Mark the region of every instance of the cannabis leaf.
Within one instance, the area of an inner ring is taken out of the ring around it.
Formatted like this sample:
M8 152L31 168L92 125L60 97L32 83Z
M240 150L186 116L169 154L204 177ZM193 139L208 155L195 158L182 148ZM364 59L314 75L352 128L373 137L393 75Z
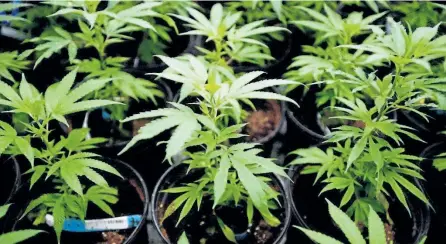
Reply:
M10 71L15 71L13 72L19 73L26 69L30 62L21 57L16 50L12 52L1 52L0 55L0 78L4 78L10 81L14 82L15 80Z
M49 169L46 177L47 179L51 176L58 172L60 173L61 177L70 188L80 195L83 195L83 192L81 184L79 180L79 176L84 176L91 181L100 186L106 187L109 185L104 178L93 169L97 169L122 177L114 168L107 164L103 162L93 158L93 156L97 156L89 153L77 153L69 156L60 160L52 165Z
M77 54L78 47L71 34L60 27L53 27L54 35L49 36L37 37L31 39L26 42L29 42L38 44L34 49L27 51L27 56L33 52L39 52L39 56L34 65L34 69L41 63L43 59L47 59L56 53L60 53L62 49L68 48L69 61L73 62Z
M372 22L384 16L387 12L380 13L363 18L362 13L358 12L350 13L346 19L342 19L340 15L326 5L324 5L324 9L326 16L314 10L304 7L298 6L297 8L305 12L316 20L313 21L305 20L292 21L292 23L298 26L303 26L311 29L320 32L316 40L316 44L323 42L326 38L336 37L337 42L340 44L347 44L352 41L352 37L363 34L372 32L383 33L378 26L372 25Z
M150 139L164 131L174 127L177 127L167 143L166 154L166 159L169 159L182 150L186 142L192 138L193 134L201 129L201 123L210 129L218 131L213 121L212 121L207 117L193 112L189 107L176 103L170 103L174 108L159 109L141 113L128 117L122 122L127 122L132 120L152 118L161 117L161 118L151 121L140 129L138 134L133 138L119 154L121 154L125 152L137 142L144 139Z
M329 208L329 212L331 217L347 238L349 242L353 244L359 243L366 244L366 239L362 235L357 226L356 223L349 218L348 215L327 200ZM369 241L370 244L382 244L387 243L384 225L382 221L372 207L369 207ZM301 227L296 227L300 230L306 234L310 238L317 243L324 244L338 244L343 242L338 241L335 239L324 234Z
M390 28L390 33L376 38L376 42L368 44L356 45L344 45L344 47L371 52L374 60L387 60L395 63L397 70L401 71L407 64L412 63L423 67L426 71L430 71L431 69L430 61L436 59L444 57L446 51L443 45L446 39L446 36L441 36L434 39L438 32L439 24L434 27L422 27L418 28L413 32L409 30L409 33L400 22L399 24L389 17L388 21Z
M41 230L32 230L28 229L30 230L18 230L10 232L5 233L0 235L0 242L6 244L13 244L21 242L26 240L42 232ZM10 206L10 204L0 206L0 220L6 214Z

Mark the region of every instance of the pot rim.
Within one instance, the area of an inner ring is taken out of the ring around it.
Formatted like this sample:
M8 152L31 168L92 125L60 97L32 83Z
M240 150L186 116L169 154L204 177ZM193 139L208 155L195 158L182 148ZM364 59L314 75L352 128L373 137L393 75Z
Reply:
M12 200L14 196L17 192L20 187L21 183L21 172L20 167L17 160L14 156L11 156L7 159L5 160L0 164L4 165L11 161L12 161L12 164L13 170L15 174L14 186L13 187L11 190L9 195L5 202L1 204L8 204Z
M150 203L150 215L151 220L155 226L159 236L161 236L165 244L172 244L162 233L156 214L157 197L158 197L160 189L163 184L165 180L172 171L179 167L183 166L182 162L178 162L169 167L159 179L154 188L152 195L152 200ZM286 240L287 231L291 223L292 216L291 203L290 201L292 201L285 185L282 178L281 178L275 174L270 174L274 177L281 189L281 192L284 200L283 203L283 207L285 211L285 219L283 222L283 228L280 233L276 238L273 244L279 244L284 243L284 240Z
M294 112L289 109L288 108L287 114L291 121L301 130L309 135L315 140L318 142L322 142L330 138L329 133L327 133L321 134L309 128L299 120L297 116L295 116L295 112ZM398 122L398 114L395 110L390 114L392 115L391 119L393 119ZM317 117L319 116L316 116L316 120L315 121L322 132L326 132L325 131L320 125L321 124L318 118ZM324 108L316 110L318 111L318 113Z

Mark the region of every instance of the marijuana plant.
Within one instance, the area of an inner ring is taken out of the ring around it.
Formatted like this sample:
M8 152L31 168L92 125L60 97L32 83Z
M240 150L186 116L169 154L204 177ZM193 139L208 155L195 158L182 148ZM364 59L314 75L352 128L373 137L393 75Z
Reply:
M42 231L38 230L34 230L28 229L30 230L22 230L14 231L6 233L0 235L0 242L4 244L13 244L21 242L33 237L34 236L42 232ZM0 219L4 217L6 214L10 206L10 204L0 206Z
M355 222L350 219L345 213L329 201L327 199L330 216L337 225L351 244L365 244L367 239L363 237ZM393 241L390 237L386 235L386 230L384 224L378 215L373 209L372 207L369 207L368 215L368 224L369 222L368 231L369 234L368 239L370 244L382 244L393 243ZM296 227L300 230L306 234L310 238L315 242L321 244L338 244L343 243L333 238L322 233L300 227Z
M85 219L88 203L91 202L108 214L113 215L112 209L107 205L117 202L117 190L109 187L104 177L98 173L98 170L121 176L114 168L98 159L99 155L83 151L92 148L104 139L85 139L89 130L85 129L73 130L67 137L63 137L58 140L53 139L49 123L54 120L67 124L64 116L68 114L114 104L117 102L102 100L96 100L78 101L107 84L111 80L90 80L71 90L77 73L76 69L65 76L61 81L50 86L42 96L32 84L27 82L24 75L21 80L18 93L11 87L0 81L0 93L4 98L0 99L0 104L12 108L11 112L26 114L31 119L31 123L25 125L27 134L18 134L15 129L7 123L0 121L0 135L1 141L0 154L19 155L24 155L32 166L25 174L31 174L30 183L31 189L38 181L51 180L53 192L44 194L30 202L22 217L29 215L34 218L34 225L45 223L45 214L52 214L55 220L54 228L59 242L65 218L74 218ZM31 139L39 140L43 147L32 146ZM81 175L89 180L88 184L81 183ZM90 186L85 193L84 189Z
M423 179L420 173L420 169L415 162L421 159L404 153L404 149L399 147L404 142L399 135L404 135L416 140L423 141L412 132L412 128L397 123L389 117L392 112L401 109L408 109L416 111L407 101L411 100L413 96L417 96L417 92L403 92L393 83L396 78L389 74L382 80L376 78L365 82L374 92L374 106L370 108L361 100L357 98L354 102L342 98L338 99L344 106L334 108L344 114L335 118L353 122L352 125L342 125L334 130L327 142L337 144L333 147L329 147L325 153L318 148L298 149L294 153L300 156L292 164L309 164L308 173L317 173L316 182L323 177L327 178L322 181L328 185L321 191L334 190L345 191L344 196L339 206L345 206L354 197L353 202L347 212L355 217L356 221L364 223L367 211L365 203L369 204L379 212L386 212L388 204L386 187L390 187L398 199L406 208L410 212L403 189L408 191L426 203L429 203L424 194L417 186L410 182L410 178L414 177L419 179ZM405 83L410 82L410 77L404 77Z
M96 99L114 99L128 104L129 99L144 100L150 98L153 102L156 98L163 97L163 93L159 90L155 84L145 79L137 78L122 70L129 59L124 57L111 57L107 55L107 48L113 44L125 42L132 39L129 33L148 29L157 32L155 28L149 21L153 22L155 17L165 20L167 24L176 28L172 18L158 13L151 9L163 4L159 2L147 2L129 6L123 9L119 8L120 4L110 5L105 10L98 10L99 1L81 1L72 6L66 6L50 16L76 16L81 17L78 22L80 32L71 33L61 28L56 26L52 35L34 38L29 41L38 45L33 49L28 51L28 55L34 52L40 52L39 57L35 63L35 67L43 60L62 50L67 50L69 61L75 67L79 67L79 72L86 73L88 78L95 78L104 79L113 77L112 85L104 87L101 91L94 94ZM78 59L77 51L81 49L93 48L97 53L97 57L90 57L86 59ZM125 118L125 110L117 107L109 107L112 111L111 118L116 120ZM151 18L145 21L144 17ZM61 4L57 2L53 4Z
M178 15L172 15L182 20L193 30L181 34L186 35L202 35L207 37L207 41L212 41L214 45L213 50L202 48L198 48L205 56L208 61L219 66L227 66L234 61L241 63L245 62L262 65L268 60L272 60L269 49L265 43L258 37L262 34L271 33L281 31L286 31L287 29L276 26L261 27L267 20L260 20L241 26L237 24L238 20L242 17L242 12L230 13L232 12L226 12L221 4L216 4L212 7L209 19L197 10L189 8L188 12L191 17L187 17Z
M419 101L424 99L432 101L441 108L446 108L446 101L444 85L445 80L441 77L431 71L431 64L439 61L444 61L446 56L446 50L443 44L446 39L445 35L437 37L439 24L434 27L421 27L412 32L411 28L407 31L402 24L389 19L390 33L382 36L377 36L375 41L367 44L355 45L344 45L343 47L370 52L370 56L365 62L372 60L390 61L395 68L394 88L400 91L399 95L419 93L414 99L407 101L413 104L418 100L420 106L427 105Z
M244 125L240 123L241 103L251 104L250 99L276 99L294 102L290 99L278 94L261 91L266 88L278 85L292 84L292 81L282 80L267 80L252 82L263 72L252 72L241 76L229 82L211 83L209 70L204 63L191 55L187 60L176 59L160 56L163 61L168 65L168 69L158 75L163 78L177 82L182 83L181 96L180 100L192 95L197 101L193 108L177 103L171 103L172 107L141 113L128 118L123 122L144 118L156 118L140 129L139 133L132 140L123 151L127 150L139 140L150 139L164 131L176 127L167 143L166 158L170 161L171 157L181 152L188 158L181 162L191 169L202 173L200 179L182 186L168 189L164 192L180 194L167 208L164 214L163 221L182 207L178 222L185 218L195 204L199 210L202 200L212 198L214 202L214 208L221 205L232 206L242 203L246 204L248 219L252 223L254 207L258 210L268 224L276 227L281 221L270 212L270 208L279 195L268 183L268 177L261 176L270 173L286 176L282 167L276 165L272 159L264 158L258 155L262 150L255 148L256 143L247 143L229 144L227 140L243 137L239 132ZM234 234L219 218L219 224L228 239L234 241ZM234 118L235 124L226 124L230 117ZM189 147L200 148L199 150L188 151ZM222 77L218 74L214 78L221 81Z
M315 31L315 42L316 46L303 46L304 55L297 56L289 67L289 71L285 75L286 78L307 84L321 86L322 88L316 95L316 103L318 107L327 107L331 110L339 102L336 98L340 97L352 100L358 95L355 83L347 82L344 77L339 75L341 73L356 75L383 65L383 60L374 60L362 51L350 52L342 48L337 48L338 45L346 44L350 44L359 38L364 40L359 46L374 40L375 35L384 33L377 25L371 24L387 13L376 14L363 18L362 13L356 12L351 13L344 19L327 5L324 6L325 15L311 9L303 7L297 7L315 20L300 20L291 22L297 25ZM287 90L290 91L296 87L292 86Z

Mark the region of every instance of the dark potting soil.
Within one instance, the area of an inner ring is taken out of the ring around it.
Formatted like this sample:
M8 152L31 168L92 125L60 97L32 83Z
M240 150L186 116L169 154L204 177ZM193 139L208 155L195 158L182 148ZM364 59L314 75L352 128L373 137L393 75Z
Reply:
M247 125L245 129L248 135L249 135L248 140L255 142L264 141L274 136L274 133L276 133L281 123L282 117L281 107L277 101L273 100L266 100L265 102L258 104L261 106L256 106L256 111L252 111L246 119Z
M294 185L292 185L292 198L296 208L299 220L300 221L295 224L301 226L305 223L308 226L302 226L305 227L326 234L346 243L347 241L342 233L331 218L328 212L328 206L325 198L338 205L342 196L337 191L328 191L318 196L324 185L322 184L314 184L315 175L301 175L293 177ZM410 243L418 243L427 232L430 220L427 206L408 194L406 194L412 214L412 217L397 199L389 199L390 207L389 212L394 224L390 230L389 225L386 229L390 237L394 234L395 243L407 244ZM297 229L291 228L289 234L288 239L292 239L303 238L301 243L314 243ZM385 222L385 215L380 218ZM366 231L363 236L367 236Z
M184 230L187 234L190 243L202 243L204 240L207 243L231 243L223 234L218 224L216 216L220 217L225 224L235 232L238 243L258 243L260 244L273 243L281 230L281 227L271 227L262 219L260 214L256 212L253 219L253 223L248 223L246 215L245 206L240 205L237 207L220 207L213 211L212 208L213 201L209 198L204 198L199 212L194 206L186 218L182 220L178 226L175 226L179 215L175 214L164 221L161 229L164 235L169 238L172 243L175 243ZM158 205L158 218L162 218L166 208L170 202ZM272 211L274 215L280 219L285 219L283 209L276 211Z
M40 182L29 191L29 184L23 184L14 201L13 211L7 214L7 220L14 230L27 229L40 229L46 232L24 242L24 244L43 243L48 244L57 243L56 235L52 228L45 224L37 226L33 226L31 221L28 217L18 220L31 199L35 199L44 193L50 192L47 184ZM119 200L116 204L110 206L113 210L116 217L138 214L143 215L145 207L144 188L140 186L140 182L136 176L131 176L125 180L114 176L104 175L107 179L110 185L117 188ZM133 243L143 243L148 241L143 229L137 235L133 234L135 228L131 229L104 232L96 232L78 233L62 231L61 243L68 244L96 244L100 243L113 244L119 244L124 243L130 237L135 240ZM93 219L112 218L95 205L90 203L88 207L87 219ZM119 171L125 176L126 170Z
M159 227L162 234L170 243L176 243L183 232L186 232L188 238L190 243L230 243L220 229L216 216L220 217L224 223L234 231L238 243L257 243L261 244L274 243L280 235L281 232L285 227L283 223L286 219L285 210L281 207L271 211L273 215L281 220L282 224L277 227L272 227L263 221L260 214L255 209L252 223L248 223L245 205L241 202L236 206L219 206L214 210L212 209L213 201L210 197L204 197L199 210L194 205L188 215L177 225L177 221L181 211L181 207L173 214L162 222ZM191 182L195 179L199 178L200 174L197 170L186 174L185 171L177 166L164 180L159 190L161 191L169 188L176 187L184 183ZM158 222L161 220L169 204L177 198L180 194L163 193L159 192L154 199L155 213L155 217ZM279 202L283 203L283 198L279 196Z

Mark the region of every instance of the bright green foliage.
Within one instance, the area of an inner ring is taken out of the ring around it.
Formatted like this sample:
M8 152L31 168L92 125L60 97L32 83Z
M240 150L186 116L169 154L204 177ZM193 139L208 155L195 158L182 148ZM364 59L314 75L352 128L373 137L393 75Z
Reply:
M348 81L343 77L338 74L343 73L365 76L364 71L372 71L376 67L383 66L384 60L377 59L373 59L373 55L366 54L360 50L352 53L345 49L336 47L341 44L350 44L359 37L369 34L371 34L363 40L361 45L375 41L375 35L384 33L378 26L371 23L381 18L385 13L377 14L363 18L362 13L356 12L350 13L348 17L344 19L327 5L324 5L325 15L311 9L303 7L299 7L299 9L311 16L314 20L299 20L292 23L315 31L316 44L321 44L325 42L326 46L303 46L303 52L305 53L294 58L293 63L289 66L289 70L285 75L286 78L308 84L322 86L322 90L317 93L317 98L316 102L319 107L336 105L338 96L351 100L354 96L356 84ZM292 86L288 90L296 88Z
M14 52L0 52L0 79L6 79L10 81L15 82L15 80L11 73L11 71L19 73L23 70L27 69L27 65L28 66L30 62L26 60L25 60L23 56L19 55L17 51L12 51Z
M41 181L51 181L54 187L55 193L44 194L30 203L23 216L29 215L35 218L34 224L40 224L45 222L45 215L51 213L55 219L55 229L59 243L64 220L70 217L84 219L87 211L88 202L92 202L109 215L114 215L109 205L117 202L117 190L110 187L101 172L105 172L117 176L121 176L113 167L99 160L98 155L81 151L93 148L105 140L100 138L86 139L89 129L80 129L72 130L67 137L63 137L58 140L51 139L50 121L56 120L68 124L64 116L71 113L88 110L99 107L118 103L104 100L92 100L78 101L89 94L103 87L111 79L103 80L89 80L72 89L76 75L76 70L73 70L59 82L50 86L44 94L39 93L35 87L27 82L23 75L18 94L12 87L0 81L0 94L5 98L0 100L0 104L4 105L13 109L11 112L18 114L27 114L31 119L31 123L25 125L27 133L19 135L14 128L0 120L0 154L17 155L23 155L31 162L31 168L25 174L31 174L30 187ZM31 138L38 138L44 147L33 147L30 142ZM84 193L85 184L82 183L84 177L93 185Z
M248 62L261 65L267 60L274 59L270 56L268 47L261 40L255 39L259 35L281 31L286 31L287 29L275 26L263 26L267 20L260 20L239 27L236 22L242 17L242 12L231 13L224 10L222 4L216 4L212 7L209 20L206 16L194 9L187 9L191 17L187 17L179 15L172 15L184 21L193 29L182 34L187 35L202 35L207 37L207 41L213 41L216 49L212 50L201 48L199 49L211 63L216 63L220 65L231 63L232 61L243 62Z
M361 232L358 228L355 222L350 219L347 214L346 214L329 201L327 200L328 203L330 216L351 244L366 244L366 238L362 236ZM368 236L368 240L370 244L387 244L386 235L385 231L384 224L378 215L373 209L372 207L368 207L367 211L369 227L368 228L369 235ZM343 243L322 233L300 227L296 227L307 235L311 239L315 242L321 244L340 244Z
M301 7L297 7L301 10L304 11L315 19L314 21L301 20L293 21L292 23L298 26L303 26L311 29L317 31L316 38L316 44L320 43L329 38L333 40L338 44L347 44L351 43L352 37L372 32L382 33L378 26L370 24L386 14L386 12L373 15L363 18L362 13L358 12L350 13L348 17L344 19L327 5L324 5L324 9L326 16L309 8Z
M429 1L401 1L396 4L392 4L391 7L392 11L397 12L404 14L404 17L402 18L403 22L407 23L413 28L421 27L430 26L434 25L444 20L446 16L441 4L433 3Z
M5 244L14 244L19 243L33 237L34 236L42 232L43 231L37 230L33 230L29 229L27 230L22 230L14 231L6 233L0 235L0 243ZM10 204L0 206L0 219L4 217L8 210L10 206Z
M36 62L35 67L44 59L66 49L72 68L79 67L79 72L88 74L87 78L108 79L113 79L112 86L106 86L94 94L94 98L114 100L128 104L130 99L141 100L149 99L156 104L156 99L165 96L154 83L145 79L137 78L122 70L130 58L122 57L111 57L107 55L107 46L133 39L129 34L135 31L141 31L148 29L155 33L158 32L150 22L155 22L154 18L161 18L170 26L176 28L175 24L171 18L154 11L153 8L161 6L162 2L150 2L135 4L135 2L110 4L105 10L97 11L98 1L79 1L77 5L66 6L50 16L81 17L78 21L80 32L70 33L57 26L49 34L31 39L30 42L38 44L33 50L28 50L27 55L35 51L39 57ZM99 57L81 60L77 58L78 49L93 47L97 52ZM125 118L126 107L114 107L108 108L112 111L111 118L116 120ZM56 1L52 4L60 5Z
M379 92L375 99L375 106L369 109L364 102L358 99L354 102L339 98L344 106L334 108L346 115L334 117L345 121L361 122L365 125L361 127L345 125L336 128L327 142L336 143L337 147L329 148L325 153L318 148L298 149L294 153L300 156L292 164L309 164L308 173L317 173L316 181L324 176L327 185L322 191L337 189L346 192L341 202L341 206L345 205L350 202L352 197L356 197L348 212L355 216L356 221L365 222L365 205L359 201L373 202L376 211L386 211L387 201L384 193L387 193L386 187L390 187L403 205L409 210L405 195L401 189L405 189L423 201L428 203L427 197L406 177L424 178L420 175L420 169L414 161L420 161L420 158L402 153L404 149L391 146L394 144L401 145L403 142L400 135L405 135L416 140L422 140L413 133L411 128L397 123L392 119L388 117L392 112L398 109L404 109L404 105L400 104L399 96L394 93L399 91L391 88L391 77L389 76L382 81L378 80L373 85ZM396 101L391 98L397 96ZM406 93L401 98L406 98ZM394 143L388 142L392 139Z
M263 89L277 85L288 85L295 82L284 80L266 80L255 82L252 81L263 73L261 72L254 72L248 73L232 81L232 84L224 83L210 85L207 81L208 74L206 66L197 58L190 56L188 61L184 61L167 57L159 56L170 67L158 75L163 78L178 82L183 84L180 93L180 101L191 95L197 95L201 97L205 103L200 106L204 115L195 113L189 108L181 104L171 103L176 108L159 109L154 111L144 112L127 118L124 122L137 119L146 118L163 117L149 123L140 129L139 133L132 140L123 151L124 152L138 141L142 139L149 139L168 129L178 126L167 145L166 158L170 158L182 150L184 145L192 136L197 131L201 130L200 123L217 132L218 130L214 123L217 118L217 114L210 113L210 108L227 111L226 116L231 116L239 122L242 111L240 103L241 102L251 105L250 99L275 99L288 101L294 103L294 101L284 96L274 93L261 91Z
M5 98L0 100L0 104L6 106L13 108L13 111L28 114L33 120L47 120L46 123L51 119L55 119L66 124L67 124L64 115L108 105L117 104L116 102L101 100L78 101L99 88L101 88L111 80L90 80L85 82L81 85L72 90L77 71L76 69L65 76L61 81L50 86L47 90L44 95L38 92L34 86L26 81L24 75L20 84L18 93L11 87L0 81L0 94Z
M137 119L148 118L156 118L141 128L139 132L126 147L124 151L128 149L140 140L152 138L164 131L176 127L167 143L166 154L167 159L181 152L188 158L182 162L195 172L202 172L202 176L196 181L172 188L166 189L166 192L180 195L170 203L164 214L163 220L170 217L175 212L181 210L177 224L189 213L195 205L199 210L202 200L214 199L214 207L221 205L237 205L241 202L246 203L248 220L252 221L254 208L258 210L268 224L272 226L278 226L281 222L270 211L279 194L268 184L270 180L265 174L273 173L287 177L282 167L276 165L272 159L264 158L258 155L262 150L255 148L256 144L250 143L229 144L229 139L239 138L243 136L240 132L244 125L240 123L242 110L240 102L253 106L249 99L275 99L295 102L284 96L270 92L264 92L263 89L277 85L289 85L295 82L284 80L266 80L253 82L263 72L253 72L231 79L218 73L210 76L205 63L201 60L191 56L174 59L169 57L159 56L167 64L168 68L158 75L163 78L177 82L182 84L180 102L189 97L198 101L193 104L196 109L177 103L171 103L172 107L141 113L127 118L124 122ZM228 240L235 241L233 232L219 219L219 227ZM188 151L188 147L201 148L201 150L193 152ZM234 117L235 124L230 123L229 117Z
M404 72L407 65L412 64L418 65L425 68L425 72L429 72L431 70L430 65L430 61L440 58L444 58L446 54L446 49L444 46L446 39L445 35L435 38L437 36L439 24L434 27L421 27L412 32L411 29L407 30L402 24L389 19L390 33L382 36L377 36L375 42L369 44L355 45L346 45L345 47L371 52L373 54L369 59L390 61L395 64L396 72Z

